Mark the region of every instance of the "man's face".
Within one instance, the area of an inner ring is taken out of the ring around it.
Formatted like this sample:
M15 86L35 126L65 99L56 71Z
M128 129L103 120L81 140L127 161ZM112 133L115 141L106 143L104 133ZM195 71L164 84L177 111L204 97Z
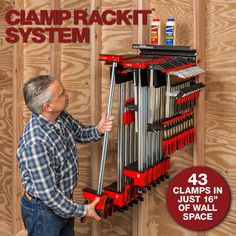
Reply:
M69 98L67 90L65 89L63 85L59 80L55 80L48 88L52 95L51 101L50 104L51 109L52 107L52 112L60 112L64 111L67 107L69 103Z

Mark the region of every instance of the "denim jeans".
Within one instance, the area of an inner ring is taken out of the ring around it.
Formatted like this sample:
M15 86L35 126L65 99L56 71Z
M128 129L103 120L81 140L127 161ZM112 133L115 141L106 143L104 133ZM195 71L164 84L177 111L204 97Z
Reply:
M30 201L24 194L21 203L21 212L25 228L28 232L28 236L74 236L74 218L63 218L57 215L42 202L41 200L34 198Z

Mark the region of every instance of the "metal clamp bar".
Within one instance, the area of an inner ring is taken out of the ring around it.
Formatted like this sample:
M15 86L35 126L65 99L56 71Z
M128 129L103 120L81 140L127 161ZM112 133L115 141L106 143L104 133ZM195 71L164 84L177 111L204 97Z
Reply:
M118 118L119 118L117 134L117 166L118 172L117 191L120 192L121 192L122 188L122 179L123 161L122 159L123 155L123 144L122 140L123 134L123 102L124 98L123 93L122 84L119 84L118 87L118 102L119 100L118 107Z
M107 132L105 132L104 136L102 152L102 156L101 161L100 170L98 184L97 193L100 194L102 193L102 189L104 173L105 163L106 158L107 148L109 137L109 133ZM117 66L117 62L113 62L112 67L112 72L110 86L108 102L107 117L107 118L111 115L112 111L112 107L114 94L115 76L115 67Z

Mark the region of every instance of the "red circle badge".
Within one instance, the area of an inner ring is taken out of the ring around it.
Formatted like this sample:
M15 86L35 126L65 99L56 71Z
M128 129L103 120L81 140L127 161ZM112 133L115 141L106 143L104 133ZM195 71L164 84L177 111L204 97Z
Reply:
M194 167L188 168L177 174L171 181L167 190L167 206L170 213L175 220L181 225L192 230L206 230L211 228L221 222L228 212L230 204L230 193L228 185L222 176L213 170L207 167L202 167Z

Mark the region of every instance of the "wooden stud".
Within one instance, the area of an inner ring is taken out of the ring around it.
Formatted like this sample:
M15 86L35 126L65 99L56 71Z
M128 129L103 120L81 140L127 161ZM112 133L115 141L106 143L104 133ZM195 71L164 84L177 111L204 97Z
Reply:
M59 43L58 42L58 34L56 34L55 37L55 41L50 46L50 74L53 78L54 77L58 79L61 79L61 47ZM61 9L61 2L57 0L50 0L50 4L51 10L57 10ZM56 25L55 27L57 27Z
M150 216L149 213L149 192L146 192L144 198L144 202L139 202L137 206L132 208L132 235L135 236L142 236L148 233L147 229ZM140 22L139 25L137 26L133 26L133 38L137 40L132 43L144 44L148 44L149 40L149 34L148 25L143 25ZM134 9L143 10L150 9L148 8L149 6L148 1L142 0L143 1L135 0L133 2L133 7ZM141 20L139 17L139 23Z
M197 105L194 112L195 114L195 124L196 130L194 148L193 152L194 158L194 165L205 165L205 91L203 90L198 100ZM197 0L199 1L194 0L194 47L197 51L198 56L197 57L197 63L201 68L205 69L205 26L206 18L205 20L206 15L205 10L205 0ZM206 77L202 76L198 78L198 82L205 83L205 78ZM203 232L197 232L197 236L203 236L206 234Z
M195 123L196 131L194 147L194 165L204 165L205 163L205 91L202 91L196 106L195 111ZM204 69L205 67L205 0L201 0L197 1L195 0L193 1L194 5L194 47L197 51L198 56L197 57L197 63L200 67ZM205 83L205 77L201 75L198 81L199 82Z
M140 43L147 44L149 43L149 23L146 25L142 25L142 19L140 14L139 19L139 23L137 26L133 26L133 35L134 35L133 39L134 39L133 43L137 43L142 44ZM140 1L141 0L133 0L133 9L141 10L145 10L149 9L149 2L144 0Z
M90 34L91 56L91 111L91 124L97 124L100 120L102 109L102 95L101 97L102 92L101 88L102 83L101 74L102 76L101 64L98 60L98 56L101 51L102 46L101 39L101 26L96 24L92 24L90 30ZM100 167L101 149L101 143L93 143L91 146L91 186L93 189L97 189L98 179ZM97 236L101 235L101 222L91 221L91 236ZM96 10L100 11L102 7L102 3L101 0L91 0L91 11Z
M13 235L22 230L22 225L20 209L20 205L22 193L21 180L21 175L18 166L18 162L16 156L19 138L23 129L23 98L22 91L23 87L24 67L24 49L23 42L19 41L18 43L13 45L13 138L12 171L12 182L13 180L12 187L12 203L15 207L12 207L12 231ZM24 9L24 0L16 0L14 8L18 10Z

